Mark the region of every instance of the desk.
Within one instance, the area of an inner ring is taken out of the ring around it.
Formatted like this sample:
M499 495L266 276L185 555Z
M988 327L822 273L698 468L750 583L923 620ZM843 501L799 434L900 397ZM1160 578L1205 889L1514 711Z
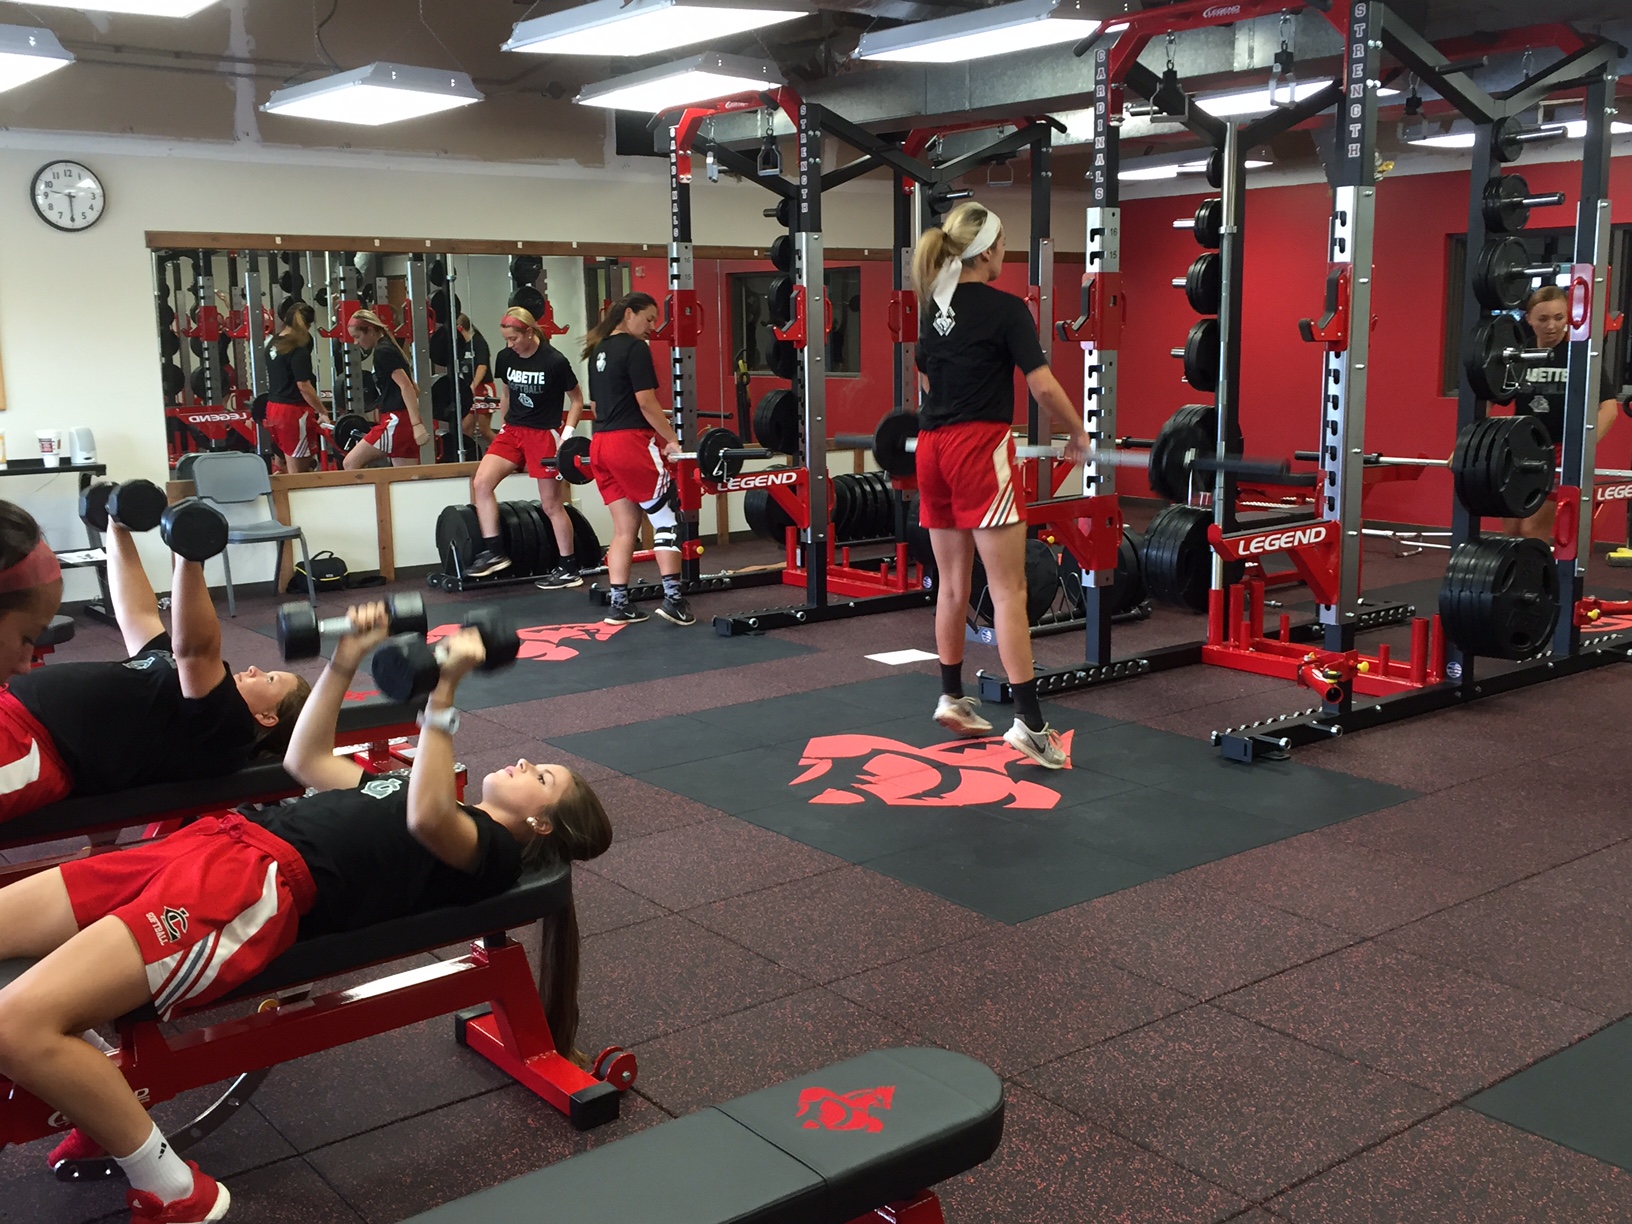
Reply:
M84 611L91 618L116 627L117 623L110 609L111 602L106 569L106 555L100 533L87 524L88 548L81 550L58 550L59 562L64 569L94 567L102 600L85 605ZM47 467L40 458L14 459L0 467L0 477L14 477L19 476L48 477L70 472L79 474L78 489L81 494L91 485L93 478L105 476L108 468L102 463L84 464L62 463L54 467Z

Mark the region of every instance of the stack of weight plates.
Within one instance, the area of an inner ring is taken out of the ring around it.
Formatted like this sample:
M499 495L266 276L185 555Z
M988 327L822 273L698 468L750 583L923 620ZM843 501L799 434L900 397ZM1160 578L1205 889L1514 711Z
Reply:
M502 576L515 577L546 574L561 561L552 526L537 502L513 501L499 503L501 541L513 565ZM443 571L451 575L466 573L480 547L481 534L475 508L470 505L450 505L441 512L436 525L436 544ZM574 525L574 560L580 569L594 569L602 563L602 549L592 526L574 506L565 508Z
M1511 660L1525 660L1539 655L1548 645L1560 613L1557 569L1548 545L1534 538L1487 537L1459 545L1451 555L1440 592L1440 619L1450 640L1469 654Z

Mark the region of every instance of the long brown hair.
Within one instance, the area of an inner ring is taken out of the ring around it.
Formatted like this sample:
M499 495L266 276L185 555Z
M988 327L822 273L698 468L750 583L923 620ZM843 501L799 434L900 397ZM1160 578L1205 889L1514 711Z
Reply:
M405 350L391 329L387 328L378 314L368 309L359 309L351 314L349 321L359 321L383 333L396 350L403 361L411 369L411 363Z
M1568 302L1568 296L1563 289L1555 284L1549 284L1539 288L1529 295L1524 304L1523 310L1526 316L1536 307L1544 303L1552 301L1559 301Z
M295 725L312 688L310 681L296 674L294 688L280 702L275 711L278 720L273 726L264 728L256 741L256 752L263 754L269 754L281 759L289 743Z
M538 969L540 998L558 1051L565 1057L571 1057L579 1020L580 937L574 902L570 898L565 907L541 921L541 951ZM613 830L600 798L581 775L569 769L570 786L548 813L553 827L548 835L534 837L522 851L524 871L553 862L584 861L602 854L612 844Z
M34 551L41 539L41 531L36 521L28 511L9 501L0 501L0 569L8 569L22 561ZM0 615L16 610L31 608L40 586L0 593Z
M286 355L295 350L307 347L311 342L310 329L315 320L315 311L311 305L303 301L294 301L283 310L284 326L274 339L273 345L278 355Z
M988 209L974 200L967 200L955 206L940 226L924 230L913 255L913 275L920 301L927 307L937 274L948 261L959 258L975 239L986 222Z
M644 292L636 291L628 294L612 303L600 321L586 334L582 347L582 357L589 358L597 347L621 324L627 312L632 311L638 314L657 306L655 298Z

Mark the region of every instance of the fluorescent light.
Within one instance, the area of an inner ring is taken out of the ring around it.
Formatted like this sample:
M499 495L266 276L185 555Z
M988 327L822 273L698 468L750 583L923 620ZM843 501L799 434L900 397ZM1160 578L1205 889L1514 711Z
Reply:
M377 62L367 66L273 92L262 110L270 114L374 126L425 116L474 103L483 99L465 73Z
M1567 139L1583 139L1586 134L1586 119L1580 119L1562 122ZM1610 134L1623 134L1632 133L1632 124L1619 121L1611 121Z
M44 28L0 25L0 93L48 74L73 62L75 57L63 48L54 33Z
M814 11L799 0L780 0L755 6L730 0L597 0L576 7L517 23L502 50L537 54L636 57L669 51L798 19Z
M1118 179L1124 181L1138 181L1176 179L1180 172L1180 166L1176 164L1125 167L1118 170Z
M688 105L777 88L785 83L774 65L746 58L708 53L584 87L575 100L581 104L658 114Z
M1268 86L1261 88L1197 98L1196 105L1216 117L1229 117L1259 113L1267 113L1274 109ZM1293 83L1291 94L1291 101L1301 101L1332 84L1328 79ZM1286 92L1283 88L1276 93L1277 100L1284 105Z
M1413 146L1443 149L1460 149L1471 148L1475 142L1475 133L1471 125L1458 121L1446 128L1434 124L1425 129L1426 134L1406 142Z
M1182 173L1201 173L1206 171L1208 163L1206 159L1181 163L1177 169ZM1274 164L1272 160L1248 158L1243 161L1243 167L1248 170L1267 167Z
M116 14L178 18L190 17L210 5L215 0L28 0L35 7L44 7Z
M1083 0L1022 0L861 35L855 59L931 63L961 62L1081 40L1096 31L1101 23L1087 14Z

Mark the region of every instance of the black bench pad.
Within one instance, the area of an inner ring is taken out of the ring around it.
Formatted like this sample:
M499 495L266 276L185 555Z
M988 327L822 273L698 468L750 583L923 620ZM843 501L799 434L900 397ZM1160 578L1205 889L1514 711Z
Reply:
M55 615L44 632L34 640L34 649L39 650L59 646L73 639L76 631L76 623L73 617L68 615Z
M871 1053L648 1130L416 1216L408 1224L542 1224L558 1219L580 1224L627 1224L657 1220L667 1224L846 1224L874 1208L905 1199L987 1160L1001 1141L1004 1103L1001 1081L988 1067L963 1055L932 1048L898 1048ZM889 1108L843 1100L849 1094L869 1094L872 1089L891 1089Z

